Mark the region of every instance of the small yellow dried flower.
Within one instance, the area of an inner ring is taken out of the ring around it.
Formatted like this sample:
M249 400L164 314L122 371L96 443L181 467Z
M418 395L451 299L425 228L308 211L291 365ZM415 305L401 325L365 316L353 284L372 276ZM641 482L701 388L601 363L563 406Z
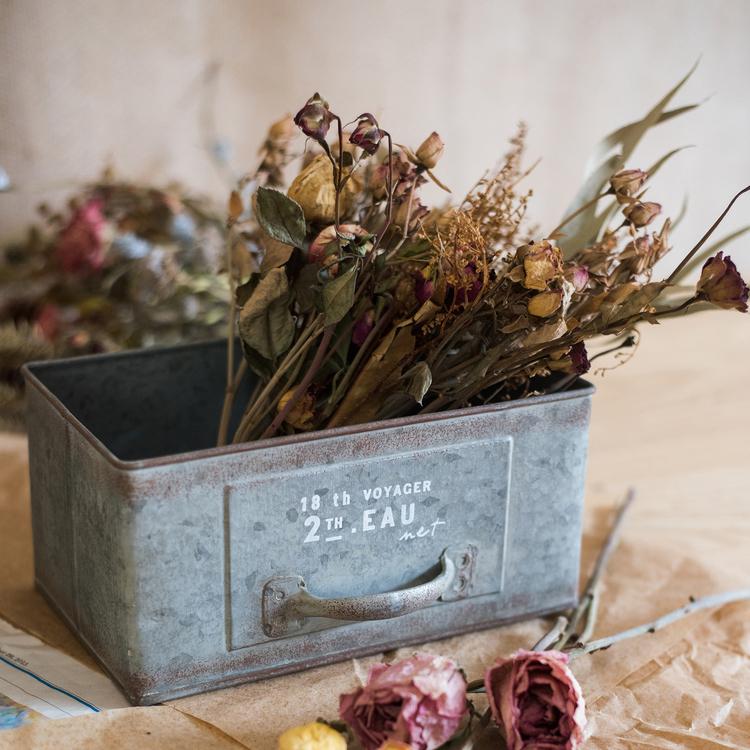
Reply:
M284 421L293 427L300 430L310 430L313 426L315 400L312 394L308 391L302 395L290 410L286 416ZM281 412L285 407L294 394L296 387L294 387L285 392L279 400L276 411Z
M527 307L529 314L539 317L548 317L554 314L561 306L563 293L559 290L550 290L541 292L533 296L528 302Z
M341 734L325 724L318 722L313 722L308 724L292 728L283 733L278 740L278 750L346 750L346 741Z
M412 750L412 746L406 743L400 741L392 740L386 740L380 747L378 750Z

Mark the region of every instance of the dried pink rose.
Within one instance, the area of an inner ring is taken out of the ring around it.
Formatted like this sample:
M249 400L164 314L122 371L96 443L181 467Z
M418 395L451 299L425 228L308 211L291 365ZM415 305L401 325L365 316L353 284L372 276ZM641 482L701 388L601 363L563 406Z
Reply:
M74 212L68 224L61 230L54 248L54 255L61 268L69 274L86 275L101 269L104 261L104 247L103 236L105 224L105 218L102 211L103 203L99 198L92 198Z
M587 288L590 276L588 268L583 265L572 265L567 268L565 272L565 278L573 284L576 292L582 292Z
M467 712L466 689L465 679L453 661L447 658L420 653L411 658L388 665L376 664L370 670L366 686L354 692L340 696L340 715L353 729L365 750L375 750L388 740L407 742L414 750L434 750L453 736Z
M557 651L540 652L520 650L510 658L500 660L485 672L485 687L494 719L504 729L508 750L574 750L583 744L586 720L584 699L579 685L568 665L568 655Z
M704 264L697 287L697 292L700 297L719 307L726 309L736 309L742 312L748 312L748 287L739 273L734 263L729 256L724 256L722 251L710 258Z

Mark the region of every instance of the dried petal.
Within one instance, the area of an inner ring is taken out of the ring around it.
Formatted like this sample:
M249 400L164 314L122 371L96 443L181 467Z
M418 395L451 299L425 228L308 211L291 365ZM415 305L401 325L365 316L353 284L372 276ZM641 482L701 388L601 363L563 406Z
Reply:
M554 314L560 307L562 303L563 293L561 290L548 290L534 295L528 302L527 307L529 314L539 317L548 317Z

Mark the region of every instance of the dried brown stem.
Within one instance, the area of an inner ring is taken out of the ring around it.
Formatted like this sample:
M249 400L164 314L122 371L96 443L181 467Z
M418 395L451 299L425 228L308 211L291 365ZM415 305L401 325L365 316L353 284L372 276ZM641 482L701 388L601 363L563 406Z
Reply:
M295 390L290 398L261 436L262 439L273 437L292 409L306 391L321 365L334 332L334 326L330 326L325 329L314 358L304 377Z
M697 253L718 227L729 212L735 203L742 195L750 190L750 184L738 192L731 200L724 210L699 241L683 259L679 265L674 270L667 280L667 283L672 283L678 276L682 270L689 262L696 253Z

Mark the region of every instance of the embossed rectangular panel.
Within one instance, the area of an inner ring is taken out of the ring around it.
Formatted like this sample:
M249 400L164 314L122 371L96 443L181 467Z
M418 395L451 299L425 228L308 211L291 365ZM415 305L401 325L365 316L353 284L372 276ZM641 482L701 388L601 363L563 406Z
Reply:
M288 574L304 576L309 591L321 597L357 596L400 589L418 583L435 570L442 551L450 545L473 544L477 550L470 597L494 593L502 590L511 460L512 438L503 436L442 447L280 473L228 487L225 508L228 634L230 648L237 649L267 640L262 628L260 605L264 583L273 576ZM346 626L346 622L315 619L303 632ZM447 601L433 606L452 606Z

